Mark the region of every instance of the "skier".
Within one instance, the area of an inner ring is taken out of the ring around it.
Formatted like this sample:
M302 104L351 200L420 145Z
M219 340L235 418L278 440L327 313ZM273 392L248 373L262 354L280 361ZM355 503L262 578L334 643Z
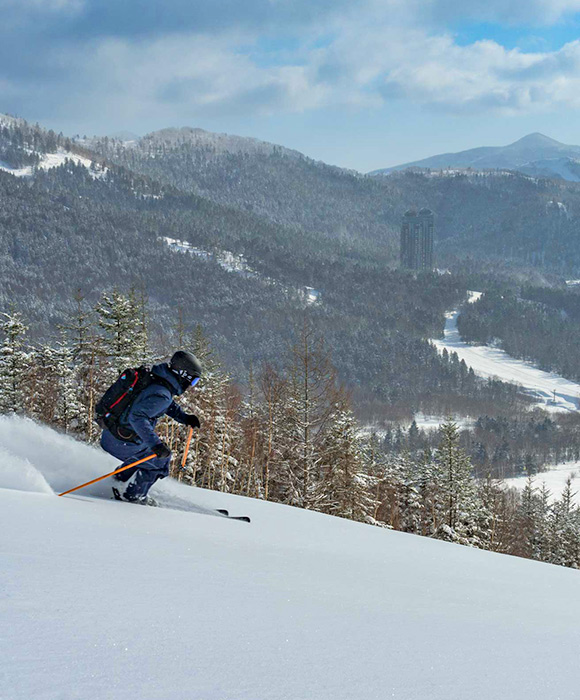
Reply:
M172 357L169 363L156 364L151 368L152 382L139 393L119 422L118 433L127 437L123 440L117 438L108 429L104 429L101 438L101 447L110 454L128 464L155 453L156 457L140 466L117 474L113 478L120 482L116 491L123 500L144 504L154 504L154 500L147 496L149 490L157 480L168 476L171 452L154 431L158 419L165 414L182 424L197 428L201 427L197 415L185 413L172 398L180 395L199 381L202 371L200 363L193 354L185 351L178 351Z

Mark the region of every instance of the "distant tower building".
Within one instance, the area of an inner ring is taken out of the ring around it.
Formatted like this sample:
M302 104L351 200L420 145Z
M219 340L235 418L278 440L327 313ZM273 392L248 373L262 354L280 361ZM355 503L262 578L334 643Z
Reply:
M400 258L402 267L413 270L433 270L433 244L434 216L431 210L424 208L417 213L414 209L407 211L404 216L401 231L401 241Z

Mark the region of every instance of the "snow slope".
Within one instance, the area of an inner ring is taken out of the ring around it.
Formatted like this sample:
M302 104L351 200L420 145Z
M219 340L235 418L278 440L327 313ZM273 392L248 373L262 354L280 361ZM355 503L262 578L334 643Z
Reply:
M96 179L102 178L107 173L107 168L98 165L98 170L89 170L94 162L89 159L59 148L56 153L47 153L41 155L41 159L37 166L27 166L20 168L14 168L5 163L0 160L0 170L3 170L18 177L31 177L37 169L43 170L47 170L61 166L68 160L72 161L77 165L82 165L90 171L92 177Z
M580 404L580 385L550 372L541 371L531 363L515 359L500 349L482 345L470 345L462 341L457 326L457 321L460 311L456 310L447 313L443 340L432 340L433 344L441 352L445 349L449 352L453 352L479 375L485 377L495 377L501 380L521 385L536 401L543 409L557 412L576 411ZM476 300L481 293L471 292L471 301Z
M52 492L112 467L112 460L98 451L26 421L4 418L0 420L0 697L12 700L381 700L518 700L578 698L576 659L580 636L579 572L358 524L289 507L200 490L165 481L157 491L167 499L172 495L205 507L221 506L252 515L252 525L196 513L147 508L95 498L54 496Z
M580 483L578 478L580 475L580 462L568 462L550 467L547 471L537 474L534 478L534 486L539 490L544 482L550 493L550 501L554 501L560 498L564 489L568 477L572 476L572 487L575 494L573 501L575 504L580 505ZM503 482L508 486L513 487L519 490L523 490L527 482L527 477L521 476L508 479Z

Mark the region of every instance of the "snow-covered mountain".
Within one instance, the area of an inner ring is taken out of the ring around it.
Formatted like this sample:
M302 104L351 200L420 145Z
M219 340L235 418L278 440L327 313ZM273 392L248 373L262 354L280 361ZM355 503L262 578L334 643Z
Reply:
M305 158L300 152L254 138L207 131L201 128L187 127L170 127L146 134L140 138L135 136L121 133L111 137L115 140L120 141L122 147L144 151L148 153L163 148L176 148L184 145L201 149L210 149L214 155L231 154L249 154L270 155L275 153L296 158ZM103 140L97 138L78 141L89 147L97 146Z
M481 147L456 153L447 153L400 165L374 171L370 175L385 175L395 171L410 168L419 168L443 170L458 169L488 170L492 169L509 170L517 170L534 176L555 177L573 181L580 181L580 146L566 145L539 133L532 133L513 143L503 147Z
M0 169L17 177L31 177L38 171L44 171L59 167L67 162L86 167L90 172L92 177L98 179L106 175L107 169L96 155L90 152L79 148L71 140L36 126L31 126L23 119L0 113Z
M0 496L2 563L0 570L0 647L2 696L14 700L117 700L124 697L145 700L321 700L398 699L461 700L577 698L575 668L580 624L576 571L381 529L281 505L195 489L167 480L155 488L158 496L201 506L191 512L139 507L99 498L99 489L58 499L54 492L110 470L114 463L108 455L25 420L0 418ZM218 506L253 516L251 525L210 516L207 510Z
M62 148L57 148L53 153L37 153L38 161L34 165L14 166L4 161L0 160L0 169L18 177L32 177L35 171L40 170L47 170L58 167L64 164L68 161L86 167L94 178L99 178L104 176L107 172L107 168L88 158Z

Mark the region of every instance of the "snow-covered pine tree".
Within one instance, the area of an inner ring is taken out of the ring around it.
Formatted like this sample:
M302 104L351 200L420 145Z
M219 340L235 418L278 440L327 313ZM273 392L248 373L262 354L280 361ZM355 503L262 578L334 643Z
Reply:
M486 548L496 552L508 553L512 550L514 540L513 525L513 515L515 508L515 501L514 494L505 489L502 482L489 474L486 478L481 480L479 484L479 494L485 510L490 514L489 524L486 529L487 539L487 544Z
M549 500L550 493L544 485L542 491L538 492L534 482L534 477L530 475L526 481L514 519L515 531L515 540L512 552L520 556L544 561L549 555L550 544L548 515L550 511Z
M444 512L444 522L439 526L436 537L471 545L485 547L485 542L488 538L485 531L489 520L489 515L479 497L475 481L471 475L472 466L468 456L459 445L459 432L456 424L449 419L440 427L441 439L435 455L435 462Z
M149 356L149 335L148 326L149 324L147 302L147 296L142 289L139 293L135 288L131 288L129 295L129 300L131 313L135 321L133 332L134 337L133 342L133 350L132 355L137 363L143 361Z
M292 358L289 370L289 393L286 408L286 418L290 442L293 447L293 454L288 454L289 480L287 502L300 507L309 508L314 507L317 496L316 482L319 458L318 447L324 436L329 419L341 399L340 393L336 387L335 372L321 338L317 336L311 324L305 320L299 340L292 348Z
M445 506L440 485L438 481L440 468L430 450L426 450L419 459L416 466L417 470L416 485L419 496L421 520L420 534L425 536L434 537L445 520Z
M580 568L580 510L574 506L574 498L576 493L573 489L571 476L569 476L560 499L553 504L550 511L548 528L550 544L549 561L555 564L575 568Z
M84 410L78 398L78 386L75 379L75 372L72 361L72 354L70 349L62 340L55 347L46 344L36 348L30 354L30 370L28 374L29 399L27 413L38 420L60 429L65 432L75 431L79 427Z
M86 303L82 294L79 289L75 294L75 308L62 328L66 334L71 351L77 389L77 396L84 408L80 429L86 440L90 442L99 437L100 431L94 421L94 408L97 400L111 378L111 374L106 359L102 338L97 334L94 323L94 313Z
M362 439L362 445L364 464L364 471L370 478L370 485L372 500L374 505L372 515L369 520L370 523L383 527L387 524L380 519L382 482L385 471L386 457L384 453L381 449L381 439L374 430L370 435L365 435Z
M409 454L405 454L401 456L401 480L398 491L399 529L404 532L422 534L423 509L421 487L423 486L421 464L413 460Z
M72 351L62 337L54 351L55 377L58 389L58 394L54 419L54 424L66 433L79 431L83 426L84 409L79 398L79 387L75 370Z
M196 432L185 468L183 477L186 481L211 489L232 492L237 488L240 464L238 457L238 450L242 440L241 430L237 415L239 396L232 390L230 376L225 372L216 358L202 329L197 327L192 350L203 366L203 377L195 390L184 395L182 403L198 415L201 423L201 429Z
M415 419L414 419L409 427L407 436L408 446L409 451L413 452L418 449L419 443L420 433Z
M147 360L148 354L146 328L144 322L144 311L133 290L127 297L116 290L109 293L104 292L96 309L98 317L98 324L102 331L103 347L111 368L110 379L128 367L141 364Z
M407 453L388 458L381 485L381 497L380 520L387 518L386 523L395 529L434 537L445 520L445 513L441 488L438 482L439 468L428 451L417 458L413 458Z
M56 363L55 352L52 346L44 344L33 349L30 354L30 370L28 374L28 399L27 414L39 421L53 425L58 401L59 384L56 379Z
M323 437L318 446L319 462L319 475L315 483L315 497L311 506L330 514L362 522L369 522L373 519L375 511L375 503L372 477L364 470L365 462L362 442L358 434L359 427L350 408L344 402L335 409L330 417Z
M26 408L26 397L25 388L29 363L29 355L25 346L25 339L27 328L24 324L20 313L16 312L6 313L0 314L0 335L4 337L0 348L0 413L24 413Z

